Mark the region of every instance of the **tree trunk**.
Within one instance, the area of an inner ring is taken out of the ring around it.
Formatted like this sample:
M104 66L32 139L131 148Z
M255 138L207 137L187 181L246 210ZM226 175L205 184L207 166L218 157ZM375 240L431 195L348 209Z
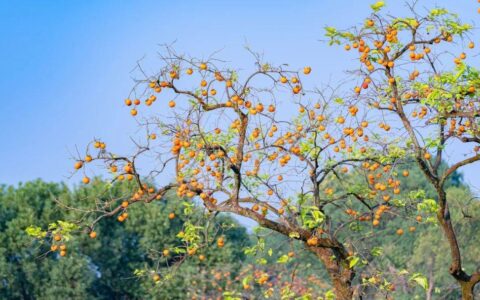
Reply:
M336 297L336 300L349 300L353 299L353 294L352 281L355 275L354 271L348 267L348 262L344 254L340 253L329 248L313 247L309 247L311 251L315 253L317 256L323 263L328 273L332 283L333 291Z
M442 186L438 186L437 190L439 198L438 201L440 208L437 213L437 217L440 224L449 244L452 261L449 270L450 274L455 278L460 287L462 296L462 300L474 300L474 288L477 283L480 282L480 273L475 273L471 275L467 274L462 268L462 263L460 250L454 229L451 221L451 217L447 201L446 193Z
M475 285L470 282L458 282L460 283L462 298L462 300L474 300L474 287Z

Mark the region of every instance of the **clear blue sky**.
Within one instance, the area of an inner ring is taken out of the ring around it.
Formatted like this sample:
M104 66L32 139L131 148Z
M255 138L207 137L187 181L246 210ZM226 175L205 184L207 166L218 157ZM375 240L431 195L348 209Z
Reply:
M37 178L55 181L65 180L72 168L71 154L77 145L80 149L95 137L100 137L114 148L128 149L128 134L134 134L136 127L134 121L124 117L126 112L122 102L132 87L130 72L138 59L146 56L147 68L153 69L156 56L160 44L176 41L176 50L198 57L206 57L214 51L222 49L221 57L240 67L250 67L253 61L243 48L246 43L257 51L263 52L269 61L276 63L287 62L296 67L311 65L320 83L341 78L344 70L353 67L349 56L341 54L321 42L323 25L333 25L343 28L359 23L369 12L369 5L375 1L360 0L254 1L84 1L0 1L0 141L0 183L12 184ZM460 13L465 21L472 22L480 17L476 12L479 5L476 0L435 0L420 0L420 6L431 7L436 3ZM479 165L463 169L468 181L480 187ZM404 10L404 0L391 0L386 2L391 11Z

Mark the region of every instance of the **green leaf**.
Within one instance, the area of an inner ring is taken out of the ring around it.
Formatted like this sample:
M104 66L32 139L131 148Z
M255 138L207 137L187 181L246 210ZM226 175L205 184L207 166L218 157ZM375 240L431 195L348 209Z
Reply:
M381 8L385 6L385 2L383 1L377 1L377 2L371 5L370 7L371 7L373 11L378 12Z
M37 238L43 238L48 234L39 227L35 226L30 226L26 228L25 231L28 235Z
M288 255L282 255L282 256L278 258L277 263L285 263L289 261L289 259Z
M187 201L183 202L184 208L184 213L185 215L189 215L193 213L194 204L193 203L187 202L185 202Z
M337 33L337 32L336 28L327 26L326 25L325 29L327 33L328 34L329 34L333 35Z
M437 202L433 199L424 199L422 203L417 204L417 208L419 212L420 211L430 213L432 214L437 212L438 210L438 206Z
M135 269L133 273L136 276L140 277L144 275L145 275L146 271L142 269Z
M410 281L414 281L424 289L427 290L428 288L428 281L426 277L420 273L415 273L411 276Z
M296 239L300 238L300 236L298 232L291 232L290 234L289 232L289 237L292 238L298 238Z
M323 223L325 219L325 215L315 206L307 206L301 208L301 216L304 227L305 226L308 228L312 229L317 227Z
M447 14L449 12L445 9L441 8L435 8L437 9L432 9L430 12L430 16L435 17Z
M225 291L223 294L223 299L228 300L240 300L242 299L240 294L235 291Z
M372 248L370 252L371 252L372 256L377 257L383 254L383 248L381 247L375 247L373 248Z
M333 291L331 290L330 290L326 292L325 295L325 300L333 300L335 299L335 295Z
M349 268L351 269L359 262L360 258L356 256L352 257L351 258L349 264Z
M247 284L252 280L253 280L253 276L251 275L247 275L249 276L244 277L242 281L242 285L246 285Z
M245 247L244 252L245 255L255 255L257 252L257 248L258 250L257 246L253 246L251 247Z
M261 265L265 265L267 264L267 260L264 258L258 258L256 261L257 263Z
M178 247L176 247L172 249L173 252L177 254L186 253L186 249Z
M62 221L60 220L58 221L57 222L59 227L61 227L61 230L64 235L68 235L70 232L79 228L79 226L75 224L66 221Z
M404 275L409 273L406 269L403 269L397 273L400 275Z

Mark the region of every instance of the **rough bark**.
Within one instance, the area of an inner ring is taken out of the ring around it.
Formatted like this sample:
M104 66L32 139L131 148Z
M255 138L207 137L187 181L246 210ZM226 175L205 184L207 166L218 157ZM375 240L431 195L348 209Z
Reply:
M352 281L355 275L354 271L348 267L348 262L343 254L333 250L329 248L315 247L310 247L310 250L316 254L318 258L322 261L328 273L332 283L333 290L335 294L337 300L350 300L353 298L353 294Z
M462 300L474 300L474 288L475 284L472 282L459 282L461 287Z
M460 250L454 229L451 221L451 217L446 197L446 194L442 186L437 188L437 190L439 197L439 204L440 208L437 214L437 217L449 244L450 248L452 262L449 269L450 274L455 278L460 287L462 296L462 300L474 300L474 288L477 283L480 282L480 273L475 273L472 275L467 274L462 268L461 255Z

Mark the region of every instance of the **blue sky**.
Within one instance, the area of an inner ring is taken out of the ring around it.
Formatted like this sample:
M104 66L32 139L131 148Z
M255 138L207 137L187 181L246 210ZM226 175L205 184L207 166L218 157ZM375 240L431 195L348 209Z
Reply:
M375 1L346 0L268 1L27 1L0 1L0 35L2 42L0 49L0 138L2 142L0 149L0 183L12 184L37 178L55 181L66 180L72 168L71 154L77 145L80 149L95 137L100 137L113 147L128 150L129 137L136 129L133 119L125 118L126 110L121 104L133 85L130 73L138 59L145 57L145 68L153 70L160 44L176 42L175 49L201 58L223 48L219 56L239 67L250 67L253 61L243 47L247 44L274 63L288 63L296 67L311 65L319 82L339 79L352 64L349 56L340 54L322 42L323 26L332 25L343 28L359 23L369 12L369 5ZM479 17L476 11L479 5L476 0L449 1L436 1L422 0L420 6L431 7L437 3L459 13L465 21L472 22ZM480 186L479 166L471 166L463 170L468 182ZM391 11L404 11L404 1L386 1Z

